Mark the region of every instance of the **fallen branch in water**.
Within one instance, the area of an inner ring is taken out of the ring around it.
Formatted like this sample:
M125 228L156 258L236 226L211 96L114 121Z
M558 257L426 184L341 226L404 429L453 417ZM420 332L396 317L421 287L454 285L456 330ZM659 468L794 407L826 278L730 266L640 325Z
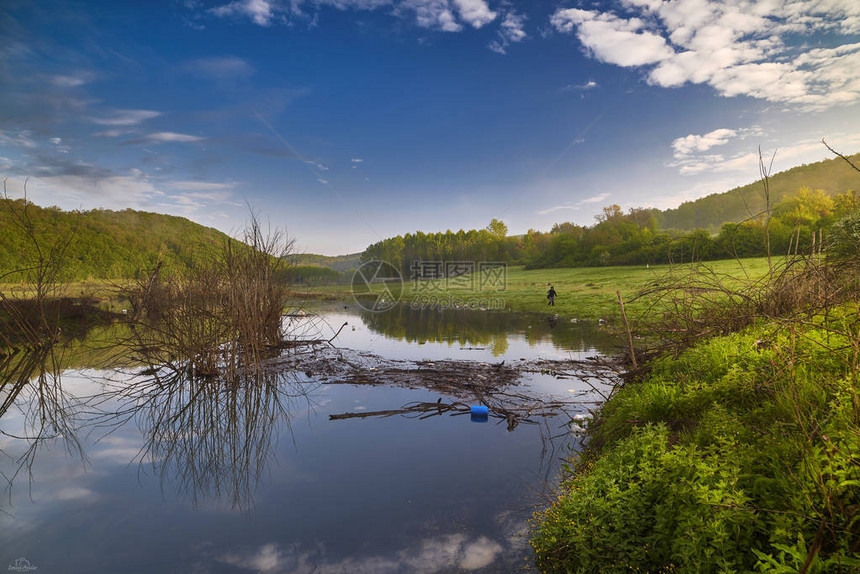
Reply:
M411 403L400 409L377 411L357 412L351 413L333 414L329 416L329 420L339 420L359 418L367 418L378 417L382 418L399 415L419 414L421 419L453 412L457 414L467 414L470 410L470 406L460 403L444 404L440 402L434 403L422 403Z

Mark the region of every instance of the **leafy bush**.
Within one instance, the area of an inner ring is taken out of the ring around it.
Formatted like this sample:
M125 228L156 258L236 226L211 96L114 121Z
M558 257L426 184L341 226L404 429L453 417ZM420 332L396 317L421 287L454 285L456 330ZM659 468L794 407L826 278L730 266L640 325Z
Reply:
M694 447L672 447L668 426L662 424L643 427L619 443L591 467L575 475L566 485L562 499L542 517L544 522L534 543L540 566L547 571L596 572L661 571L723 571L749 567L744 550L753 538L755 514L745 507L747 499L738 485L740 466L715 451Z
M860 571L860 399L857 394L860 359L860 318L853 304L790 322L774 320L732 335L707 340L677 356L658 359L643 381L629 384L606 404L590 432L591 442L582 459L569 470L555 504L539 513L532 542L542 571L554 572L682 571L841 572Z

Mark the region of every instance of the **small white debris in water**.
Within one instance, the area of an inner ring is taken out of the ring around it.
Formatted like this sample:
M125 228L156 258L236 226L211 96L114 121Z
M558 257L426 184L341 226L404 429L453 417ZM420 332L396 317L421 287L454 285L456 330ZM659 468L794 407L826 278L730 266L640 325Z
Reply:
M362 411L366 410L367 407L363 406L356 406L354 410L358 411Z

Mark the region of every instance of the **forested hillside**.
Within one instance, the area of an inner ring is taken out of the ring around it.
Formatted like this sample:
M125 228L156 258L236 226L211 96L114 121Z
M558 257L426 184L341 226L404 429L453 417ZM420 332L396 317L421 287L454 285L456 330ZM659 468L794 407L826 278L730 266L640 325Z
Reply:
M683 203L679 207L662 211L653 210L658 228L685 231L700 229L715 231L724 223L744 221L765 210L765 199L761 180L721 193L715 193L693 201ZM860 190L860 181L857 173L843 159L835 158L809 164L804 164L773 175L769 182L772 205L776 205L802 188L821 189L826 195L833 195L851 190ZM860 161L860 154L848 157L856 166Z
M815 240L826 236L831 226L860 209L860 174L841 158L795 167L769 177L771 214L767 215L762 181L723 193L711 195L666 211L649 208L631 208L625 212L617 205L605 206L593 225L580 225L569 222L556 223L549 232L530 230L522 236L508 237L504 223L494 220L486 229L438 233L413 233L386 239L368 247L362 255L362 260L379 259L390 262L407 275L415 261L503 261L533 268L665 263L767 255L767 236L772 254L784 254L791 250L809 250ZM848 159L860 164L860 153Z
M58 254L64 244L69 246L63 250L63 280L133 277L142 271L152 270L159 260L166 271L189 265L195 256L213 252L228 238L225 234L180 217L129 210L118 211L102 210L66 212L54 207L43 208L20 200L9 200L0 205L0 274L4 282L22 281L27 279L24 274L15 272L31 266L38 260L40 250L44 258L53 251Z

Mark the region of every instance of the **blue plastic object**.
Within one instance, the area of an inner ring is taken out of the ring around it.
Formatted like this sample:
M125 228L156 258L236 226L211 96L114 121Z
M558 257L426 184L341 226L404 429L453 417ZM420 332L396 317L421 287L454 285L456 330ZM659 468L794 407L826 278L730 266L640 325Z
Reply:
M470 410L471 418L471 422L488 422L488 407L484 406L471 406Z

